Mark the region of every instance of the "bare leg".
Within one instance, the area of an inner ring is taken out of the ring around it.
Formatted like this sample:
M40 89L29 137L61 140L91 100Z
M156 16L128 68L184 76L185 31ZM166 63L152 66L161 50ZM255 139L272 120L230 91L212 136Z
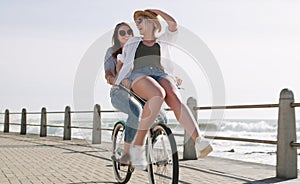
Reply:
M131 142L124 142L124 149L122 155L121 159L120 157L120 162L124 164L128 164L130 160L130 148Z
M124 148L123 155L128 154L129 154L130 150L130 148L131 142L124 142Z
M192 138L195 142L197 137L199 137L200 133L200 131L196 121L191 113L185 104L182 103L178 96L178 92L175 85L167 78L165 78L160 80L160 84L164 89L166 93L165 101L169 107L173 110L174 113L176 118L179 122L189 134Z
M155 120L159 112L165 96L165 92L164 90L157 81L148 76L144 76L140 78L139 78L134 81L132 85L132 89L139 95L143 98L147 100L147 101L143 109L143 110L135 139L133 145L137 145L140 146L144 144L144 140L148 130L149 130L151 126Z

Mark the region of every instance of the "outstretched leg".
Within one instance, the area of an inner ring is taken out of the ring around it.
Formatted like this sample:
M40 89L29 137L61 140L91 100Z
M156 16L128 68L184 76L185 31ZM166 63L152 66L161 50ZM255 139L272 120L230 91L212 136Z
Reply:
M132 84L132 88L138 95L147 100L144 106L142 113L140 122L138 128L137 133L132 146L130 150L131 157L131 161L133 166L138 169L144 169L147 165L144 142L147 133L151 126L155 120L159 112L165 96L165 92L163 88L152 78L148 76L143 76L134 80Z
M189 110L186 105L182 103L181 99L179 97L177 88L168 78L164 78L160 80L160 85L165 89L166 93L165 101L168 106L172 109L174 113L176 118L179 122L189 134L192 138L195 141L198 136L200 135L200 131L199 129L196 121Z
M155 120L160 110L160 109L165 97L165 92L163 88L161 87L159 83L152 78L148 76L143 76L138 78L132 83L132 87L133 91L143 98L147 100L147 101L144 106L141 117L136 136L133 145L138 145L140 146L144 144L144 140L148 130L149 130L151 126Z
M200 136L200 131L197 122L194 118L190 111L185 104L183 104L179 97L177 88L176 88L175 84L171 82L172 81L168 78L162 78L159 83L164 89L166 93L165 101L169 107L173 110L174 113L176 118L179 122L189 134L194 141L196 150L197 156L202 158L204 157L212 151L212 148L209 141Z

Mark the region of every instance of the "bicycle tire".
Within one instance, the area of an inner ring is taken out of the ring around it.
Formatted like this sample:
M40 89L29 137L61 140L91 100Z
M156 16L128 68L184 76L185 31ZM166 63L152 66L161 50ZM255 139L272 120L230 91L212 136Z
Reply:
M124 184L126 183L130 180L133 170L134 170L131 164L127 165L122 165L118 160L122 155L123 150L124 142L125 124L120 121L115 124L112 135L112 147L113 145L112 152L112 163L115 177L119 184L120 183Z
M162 123L158 123L150 130L152 147L149 153L147 153L148 165L147 170L148 168L148 175L150 183L154 184L157 183L168 183L177 184L178 182L179 167L178 162L178 155L177 148L173 133L170 128L166 125Z

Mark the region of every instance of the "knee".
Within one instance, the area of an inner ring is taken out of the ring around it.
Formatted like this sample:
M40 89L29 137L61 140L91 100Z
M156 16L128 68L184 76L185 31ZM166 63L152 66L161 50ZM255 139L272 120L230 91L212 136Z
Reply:
M135 125L138 124L141 113L141 110L138 108L134 108L136 109L131 109L128 113L128 114L127 122L131 122L129 123Z
M126 126L128 126L132 128L137 129L139 121L139 118L135 116L131 116L129 115L126 122Z
M135 101L130 100L129 103L130 104L129 107L130 108L128 114L129 118L130 117L138 120L140 115L141 115L141 111L142 111L141 107L139 107L138 102L133 102Z
M167 93L165 100L168 105L173 107L174 106L181 106L182 102L180 98L176 93L172 92L171 93Z
M162 99L165 99L166 95L166 93L164 89L162 88L158 88L154 91L156 92L153 92L152 96L151 94L151 98L156 97L158 97Z

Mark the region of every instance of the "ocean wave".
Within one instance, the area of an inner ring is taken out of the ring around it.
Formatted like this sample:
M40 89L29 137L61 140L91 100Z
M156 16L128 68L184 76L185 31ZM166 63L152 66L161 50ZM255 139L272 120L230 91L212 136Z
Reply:
M275 122L259 121L223 121L223 122L220 128L220 131L224 131L239 132L273 132L277 130L277 125L273 123Z

